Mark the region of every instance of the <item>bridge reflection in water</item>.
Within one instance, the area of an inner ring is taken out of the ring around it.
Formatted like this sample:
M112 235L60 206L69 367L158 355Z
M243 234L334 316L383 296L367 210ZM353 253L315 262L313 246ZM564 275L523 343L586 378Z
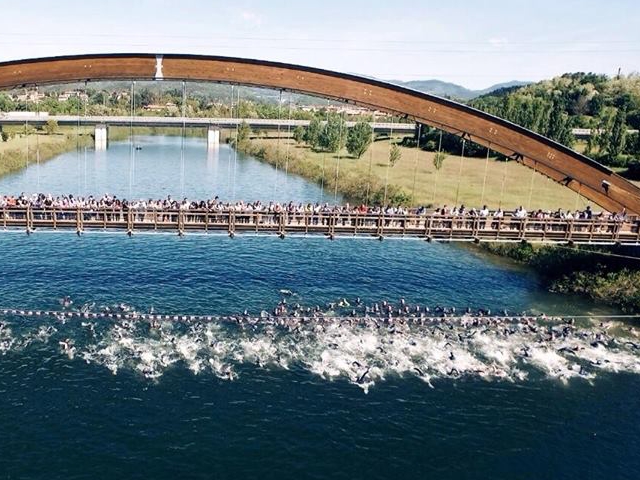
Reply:
M337 212L265 212L226 210L175 210L117 211L112 209L8 207L1 210L0 225L4 230L23 230L29 233L38 230L70 230L79 233L86 231L123 231L129 234L136 232L172 231L182 234L189 232L225 233L231 236L241 233L270 234L282 237L289 235L324 235L332 239L339 236L418 238L437 241L468 241L554 243L640 245L640 219L630 216L623 220L595 217L591 219L519 218L507 212L503 217L465 216L408 213L404 214Z

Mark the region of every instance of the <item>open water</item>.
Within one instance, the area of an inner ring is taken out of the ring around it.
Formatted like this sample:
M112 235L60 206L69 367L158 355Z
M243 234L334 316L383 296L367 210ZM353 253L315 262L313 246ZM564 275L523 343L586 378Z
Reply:
M446 478L576 478L639 478L640 360L637 325L606 319L579 319L574 326L537 320L526 326L514 321L496 327L444 322L422 325L305 324L301 326L169 323L153 327L143 322L30 318L6 315L0 321L0 478ZM584 300L546 293L532 272L461 247L420 242L239 237L99 234L37 233L30 236L9 232L0 234L0 308L61 309L60 299L68 295L74 303L65 308L191 314L260 314L285 298L289 304L326 305L342 298L412 303L566 315L616 314ZM174 137L143 137L134 160L128 142L111 145L107 152L74 152L0 181L0 192L113 193L123 197L175 196L318 201L334 199L320 188L235 153L224 146L208 156L203 140Z

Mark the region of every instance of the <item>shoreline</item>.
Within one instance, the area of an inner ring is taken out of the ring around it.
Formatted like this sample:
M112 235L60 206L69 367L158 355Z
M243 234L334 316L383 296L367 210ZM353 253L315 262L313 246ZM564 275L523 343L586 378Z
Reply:
M498 257L510 259L516 263L530 268L540 276L544 288L553 293L577 295L621 309L624 313L640 313L640 257L634 262L631 255L638 255L638 249L618 247L606 250L602 247L584 248L549 246L534 246L528 243L508 244L483 243L475 249Z

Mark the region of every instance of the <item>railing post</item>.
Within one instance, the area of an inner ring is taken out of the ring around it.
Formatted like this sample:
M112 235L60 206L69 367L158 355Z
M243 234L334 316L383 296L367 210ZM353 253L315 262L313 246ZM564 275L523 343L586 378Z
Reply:
M235 234L235 213L232 209L228 209L228 230L229 236L234 236Z
M79 205L76 209L76 230L78 233L82 232L81 212Z
M7 209L5 205L3 208L3 229L6 230L7 228Z
M526 229L528 221L528 217L524 217L523 219L522 217L520 228L520 240L525 240L526 238Z
M25 227L28 233L32 231L32 221L31 217L32 213L32 209L31 205L27 205L26 211L25 214Z

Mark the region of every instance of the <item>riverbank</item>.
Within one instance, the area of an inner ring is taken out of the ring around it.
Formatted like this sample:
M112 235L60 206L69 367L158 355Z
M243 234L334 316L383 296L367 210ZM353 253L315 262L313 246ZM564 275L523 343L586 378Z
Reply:
M509 258L533 268L543 280L545 288L552 292L582 295L596 301L617 307L628 313L640 313L640 258L635 260L621 247L584 247L578 248L559 246L534 246L528 243L512 244L482 243L478 248L495 255Z
M501 208L513 209L521 205L528 210L541 208L547 210L584 208L588 203L584 198L515 161L505 162L492 159L451 156L445 158L440 169L436 169L433 161L435 153L399 145L400 138L384 139L373 142L361 158L355 159L344 150L337 153L316 152L306 146L298 144L291 138L257 138L243 141L238 149L279 168L289 167L289 171L325 187L331 192L337 191L351 200L370 204L385 203L428 206L463 204L469 207L479 207L486 204L490 208ZM389 153L392 143L396 143L402 154L393 166L389 165Z
M5 127L5 131L9 130L12 135L8 140L0 143L0 177L20 171L30 165L38 162L43 163L63 153L82 147L93 145L93 129L81 128L77 135L74 127L59 128L55 133L46 134L42 132L36 132L28 134L13 132Z

